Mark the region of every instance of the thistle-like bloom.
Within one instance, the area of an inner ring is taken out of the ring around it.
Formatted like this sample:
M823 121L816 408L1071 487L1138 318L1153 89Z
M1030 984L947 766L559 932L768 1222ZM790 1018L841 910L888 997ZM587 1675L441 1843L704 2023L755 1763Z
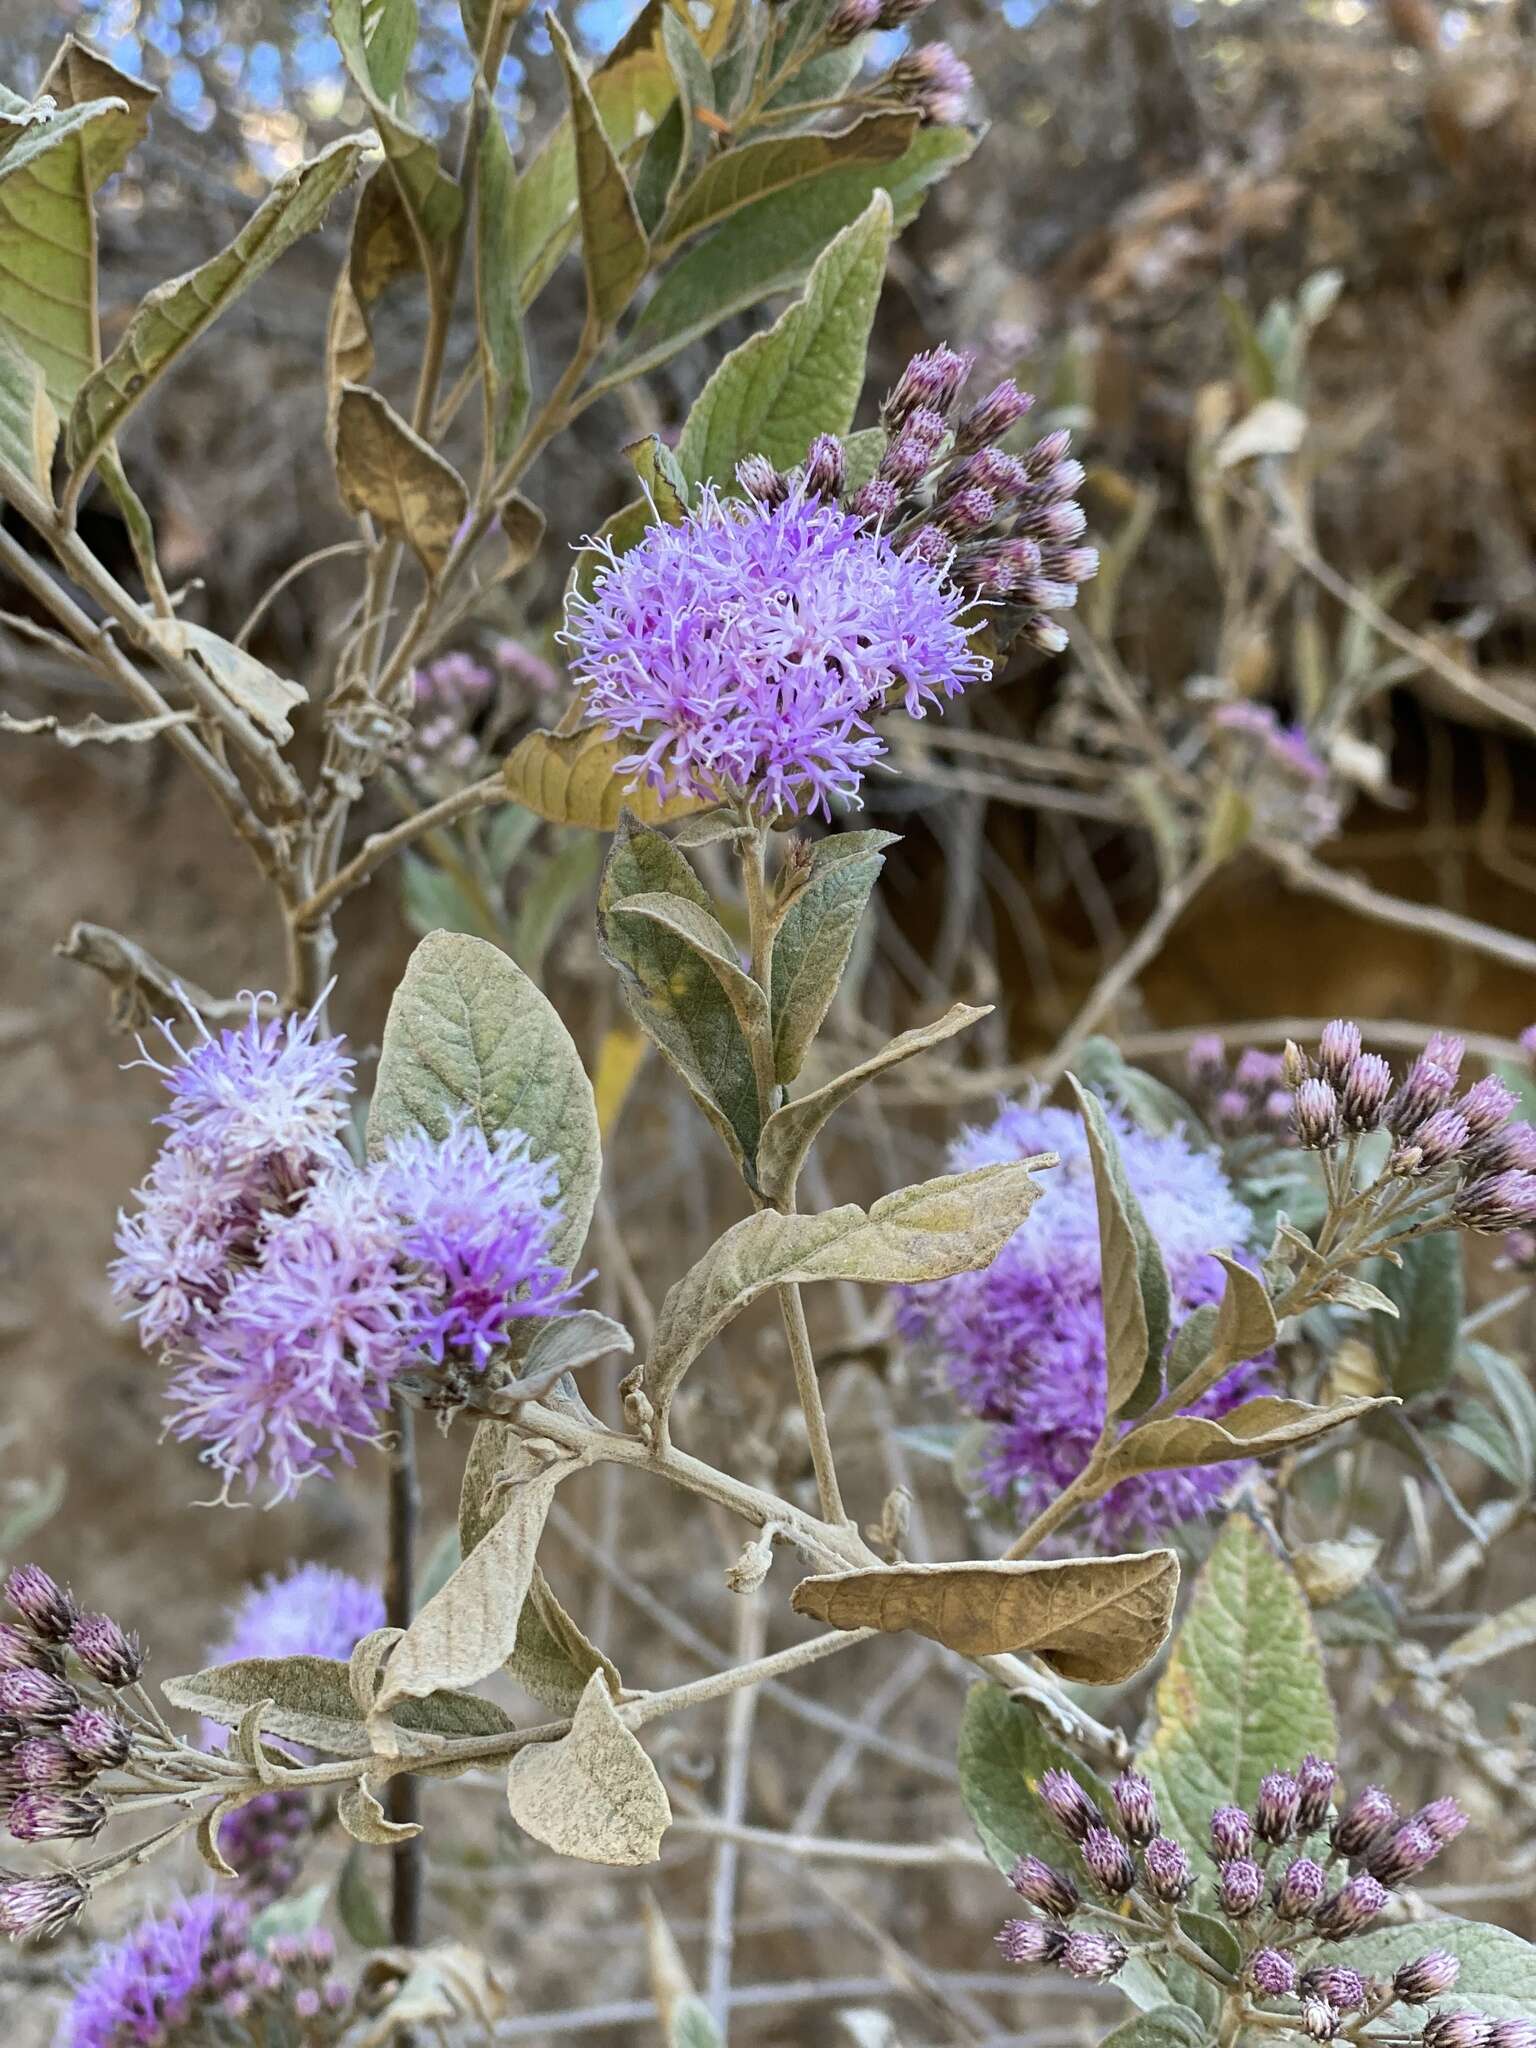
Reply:
M0 1870L0 1932L18 1941L52 1938L79 1915L88 1895L85 1887L65 1871L29 1874Z
M1136 1868L1127 1846L1114 1831L1107 1827L1099 1826L1089 1830L1082 1844L1083 1859L1095 1881L1104 1892L1113 1897L1121 1897L1130 1892L1136 1881Z
M138 1637L124 1629L108 1615L88 1612L80 1616L71 1629L69 1646L92 1677L107 1688L117 1690L136 1682L143 1670L144 1656Z
M128 2048L165 2038L171 2029L183 2027L216 1997L212 1982L217 1964L238 1950L244 1939L247 1918L244 1909L211 1892L186 1899L167 1913L145 1921L104 1953L78 1990L68 2016L67 2048Z
M161 1065L141 1046L143 1062L162 1075L172 1106L160 1120L175 1132L194 1133L200 1143L216 1149L232 1168L279 1161L302 1168L316 1155L331 1155L345 1116L354 1062L340 1037L318 1037L318 1012L278 1017L261 1015L262 997L247 993L250 1015L240 1028L222 1030L216 1038L197 1019L198 1040L184 1052L168 1024L159 1027L178 1057L174 1065Z
M1332 1845L1343 1856L1352 1858L1363 1854L1396 1817L1396 1807L1389 1794L1380 1786L1366 1786L1353 1796L1344 1809L1332 1833Z
M1366 2001L1367 1992L1364 1978L1356 1970L1334 1965L1326 1965L1307 1970L1301 1981L1301 1996L1323 1999L1338 2012L1358 2011Z
M681 525L658 524L623 557L594 541L604 560L591 597L573 596L567 640L590 719L610 735L638 742L620 768L661 792L715 798L747 793L762 815L829 813L832 800L856 801L863 776L886 749L873 721L887 703L900 699L912 717L988 677L991 664L971 646L966 597L940 570L909 558L851 513L809 495L803 479L777 505L727 500L707 485Z
M1240 1858L1221 1864L1218 1876L1218 1894L1222 1912L1234 1919L1244 1919L1256 1909L1263 1897L1264 1877L1259 1864L1248 1858Z
M1004 1923L995 1940L1005 1961L1026 1967L1060 1962L1067 1938L1065 1932L1059 1927L1035 1920L1011 1920Z
M1016 1892L1029 1904L1053 1918L1068 1919L1074 1914L1081 1902L1077 1887L1069 1876L1034 1856L1023 1856L1016 1862L1010 1875L1010 1882ZM1089 1833L1108 1833L1100 1828Z
M78 1606L73 1597L39 1566L28 1564L13 1569L7 1576L4 1587L5 1597L17 1614L38 1636L51 1643L61 1643L67 1640L79 1616Z
M1276 1912L1281 1918L1294 1921L1309 1917L1322 1902L1327 1890L1327 1876L1322 1866L1309 1858L1301 1857L1293 1860L1279 1879L1275 1889L1274 1903Z
M1295 1963L1285 1951L1266 1947L1255 1951L1249 1961L1249 1976L1254 1988L1264 1997L1288 1997L1295 1989L1297 1974Z
M1282 1844L1289 1840L1296 1829L1300 1809L1301 1791L1297 1780L1290 1772L1277 1771L1266 1774L1260 1783L1255 1808L1256 1830L1261 1840L1272 1845Z
M1156 1898L1167 1904L1178 1904L1188 1897L1194 1887L1194 1873L1189 1856L1181 1845L1169 1837L1160 1835L1153 1838L1143 1850L1143 1863L1148 1887Z
M1363 1931L1387 1905L1390 1895L1384 1886L1366 1872L1360 1872L1351 1878L1319 1908L1314 1918L1314 1928L1325 1940L1342 1941Z
M1460 1969L1459 1958L1444 1950L1432 1950L1401 1965L1393 1977L1393 1988L1398 2000L1413 2005L1423 2005L1450 1992L1457 1985Z
M1155 1792L1149 1780L1142 1774L1133 1770L1122 1773L1114 1782L1111 1788L1120 1822L1128 1839L1140 1846L1152 1841L1159 1831L1159 1812Z
M1213 1856L1220 1862L1246 1857L1251 1849L1253 1841L1253 1827L1251 1819L1245 1810L1229 1805L1216 1808L1211 1815L1210 1832Z
M1090 1829L1100 1824L1103 1817L1076 1777L1069 1770L1050 1768L1041 1775L1040 1793L1057 1825L1072 1840L1082 1843Z
M1129 1950L1115 1935L1083 1930L1067 1934L1059 1959L1060 1965L1068 1974L1085 1980L1103 1981L1115 1976L1129 1958Z
M949 1155L956 1170L1055 1151L1062 1162L1043 1177L1041 1196L1029 1220L986 1270L912 1290L903 1297L902 1327L930 1345L959 1400L994 1429L980 1475L989 1489L1026 1517L1075 1478L1094 1450L1103 1424L1106 1376L1100 1283L1100 1243L1087 1139L1080 1119L1064 1111L1007 1105L989 1128L966 1131ZM1150 1136L1111 1110L1127 1175L1168 1266L1177 1323L1195 1306L1219 1298L1224 1277L1213 1251L1242 1249L1253 1226L1213 1155L1192 1148L1181 1133ZM1113 1550L1201 1515L1221 1501L1243 1468L1236 1464L1138 1476L1110 1489L1083 1516L1083 1541ZM1196 1412L1220 1416L1263 1384L1264 1365L1240 1365L1198 1403Z

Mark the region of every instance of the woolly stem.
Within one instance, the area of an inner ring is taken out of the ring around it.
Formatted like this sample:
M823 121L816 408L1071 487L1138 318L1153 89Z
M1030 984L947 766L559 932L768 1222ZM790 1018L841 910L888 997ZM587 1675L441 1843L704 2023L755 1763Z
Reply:
M406 1629L412 1620L416 1545L420 1506L420 1489L416 1458L414 1415L402 1397L394 1402L394 1446L391 1454L388 1501L388 1557L385 1581L386 1620L391 1627ZM418 1835L395 1845L391 1853L391 1929L394 1942L407 1948L421 1945L422 1911L425 1874L424 1836ZM390 1779L388 1791L389 1818L406 1825L420 1823L420 1782L411 1772L401 1772Z

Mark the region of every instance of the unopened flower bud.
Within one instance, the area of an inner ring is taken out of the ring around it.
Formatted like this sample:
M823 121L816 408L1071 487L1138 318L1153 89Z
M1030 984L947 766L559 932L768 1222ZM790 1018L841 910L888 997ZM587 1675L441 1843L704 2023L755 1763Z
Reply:
M962 120L975 83L971 71L948 44L940 41L923 45L906 53L892 68L885 82L888 91L916 108L923 124L954 124Z
M39 1639L28 1630L11 1622L0 1622L0 1670L31 1668L58 1672L60 1665L58 1654L52 1645Z
M81 1703L80 1695L73 1686L47 1672L23 1668L0 1672L0 1711L26 1721L47 1725L62 1723Z
M1019 629L1019 638L1044 653L1053 655L1063 653L1070 644L1069 636L1061 624L1042 613L1032 615L1024 619Z
M63 1742L52 1736L30 1736L18 1745L9 1762L9 1770L22 1787L41 1790L66 1788L80 1781L80 1768L77 1760Z
M1479 2013L1462 2010L1437 2010L1429 2015L1421 2038L1426 2048L1492 2048L1493 2022Z
M1128 1959L1129 1952L1124 1944L1114 1935L1083 1931L1070 1934L1066 1939L1059 1959L1060 1965L1068 1974L1084 1980L1105 1981L1116 1975Z
M0 1931L18 1940L52 1938L77 1917L85 1905L88 1894L85 1885L67 1872L58 1871L42 1875L25 1875L0 1870Z
M1451 1216L1467 1229L1480 1233L1499 1234L1528 1228L1536 1223L1536 1172L1512 1171L1464 1182L1457 1190L1451 1205Z
M853 499L851 508L858 516L883 526L895 516L901 501L901 493L893 483L880 477L865 483Z
M915 490L927 474L931 465L932 451L924 441L909 431L899 434L890 442L880 462L878 476L904 495Z
M1460 1971L1459 1958L1444 1950L1431 1950L1400 1965L1393 1979L1393 1990L1398 2000L1413 2005L1422 2005L1447 1994L1455 1987Z
M1454 1109L1444 1109L1427 1118L1415 1131L1409 1144L1396 1148L1389 1162L1389 1170L1414 1174L1425 1174L1439 1170L1460 1157L1467 1145L1470 1134L1464 1120ZM1399 1160L1412 1160L1412 1165L1399 1165Z
M1396 1817L1396 1809L1389 1795L1379 1786L1366 1786L1349 1801L1332 1832L1332 1845L1342 1855L1350 1859L1363 1855L1377 1837Z
M826 32L827 40L833 47L841 47L853 42L875 27L881 12L880 0L840 0L829 21Z
M50 1790L26 1791L13 1801L8 1818L9 1831L17 1840L27 1842L93 1838L106 1823L107 1809L103 1801L88 1791L67 1793Z
M1294 1091L1293 1126L1299 1144L1306 1149L1325 1150L1337 1142L1341 1129L1339 1102L1333 1086L1321 1079L1308 1079Z
M940 495L946 497L979 485L1005 499L1020 492L1028 481L1026 465L1021 459L989 446L976 451L953 464L946 472L942 480Z
M1362 1048L1361 1034L1358 1025L1343 1019L1337 1019L1324 1027L1320 1036L1316 1060L1317 1073L1337 1088L1342 1086L1344 1076L1354 1061L1360 1056Z
M127 1758L131 1748L131 1730L118 1716L101 1708L81 1706L60 1727L61 1740L81 1766L93 1773L118 1768Z
M958 558L955 572L958 579L982 596L1008 598L1016 595L1041 569L1040 551L1036 542L1016 536L985 541L963 551Z
M1016 1862L1010 1874L1010 1884L1026 1902L1054 1918L1067 1919L1078 1909L1081 1899L1077 1887L1069 1876L1036 1857L1026 1855Z
M1067 1937L1061 1929L1036 1920L1010 1920L1003 1925L996 1938L998 1947L1006 1961L1023 1966L1032 1966L1059 1961Z
M1342 2022L1341 2016L1328 2002L1318 1999L1307 1999L1302 2002L1301 2015L1302 2029L1311 2040L1322 2042L1332 2041L1338 2035Z
M1340 1941L1362 1932L1387 1905L1390 1896L1383 1885L1365 1871L1350 1879L1317 1910L1313 1924L1318 1934L1327 1940Z
M22 1619L42 1638L57 1642L66 1639L79 1612L73 1597L39 1566L29 1564L12 1569L4 1583L5 1597Z
M1337 1767L1329 1760L1309 1754L1304 1760L1297 1773L1300 1796L1297 1827L1302 1835L1310 1834L1321 1828L1328 1817L1338 1779Z
M322 1998L327 2010L333 2014L343 2011L350 2005L352 1998L351 1990L345 1982L339 1979L331 1978L322 1985Z
M108 1688L119 1689L137 1681L143 1671L144 1659L137 1637L126 1632L111 1618L103 1614L85 1614L76 1621L70 1633L70 1648L93 1677Z
M1213 1856L1220 1862L1246 1857L1253 1843L1253 1823L1246 1811L1238 1807L1229 1805L1215 1809L1211 1815L1210 1832Z
M1429 1831L1439 1848L1458 1837L1469 1824L1469 1817L1453 1797L1444 1796L1422 1807L1413 1817L1414 1822Z
M1260 1782L1255 1808L1255 1830L1263 1842L1275 1845L1288 1841L1295 1834L1300 1808L1300 1789L1297 1779L1288 1772L1276 1771L1265 1775Z
M997 518L998 502L993 492L982 486L973 486L945 498L935 514L948 531L958 537L963 538L982 533Z
M1257 1863L1247 1858L1237 1858L1221 1864L1219 1871L1219 1894L1222 1911L1232 1918L1244 1919L1255 1910L1263 1896L1264 1880L1262 1871Z
M1113 1783L1111 1789L1120 1822L1128 1839L1138 1845L1146 1845L1158 1834L1160 1823L1156 1796L1151 1783L1143 1774L1132 1770L1122 1773Z
M1389 1887L1396 1887L1408 1882L1422 1872L1434 1858L1440 1846L1429 1829L1416 1821L1410 1821L1390 1831L1375 1844L1368 1855L1366 1869L1378 1882Z
M1457 1081L1453 1071L1437 1063L1425 1052L1414 1061L1401 1087L1388 1105L1385 1118L1387 1126L1401 1139L1411 1140L1426 1120L1449 1104Z
M1490 2048L1536 2048L1536 2022L1522 2018L1515 2017L1495 2020L1490 2038Z
M1121 1897L1129 1893L1135 1884L1136 1870L1128 1848L1115 1832L1104 1826L1089 1828L1081 1846L1083 1859L1095 1881L1111 1897Z
M1021 391L1013 380L1007 379L998 384L963 415L956 429L956 447L962 454L997 442L1028 412L1034 402L1031 396Z
M1040 1780L1039 1793L1056 1823L1067 1836L1077 1842L1083 1841L1090 1829L1101 1824L1103 1817L1074 1775L1068 1770L1053 1768L1044 1772Z
M837 499L843 491L845 474L845 453L841 441L832 434L820 434L813 440L807 454L804 470L804 483L807 496L828 502Z
M887 31L905 26L914 20L932 4L932 0L884 0L880 9L878 26Z
M1274 1898L1275 1911L1282 1918L1295 1921L1310 1917L1326 1896L1327 1876L1321 1865L1303 1856L1292 1861L1277 1883Z
M779 471L766 455L755 453L743 458L736 466L736 479L743 491L756 502L770 509L783 503L788 495L789 485L787 477Z
M1518 1096L1497 1075L1488 1075L1468 1089L1457 1105L1475 1142L1484 1141L1506 1124L1519 1104Z
M1254 1989L1264 1997L1286 1997L1293 1993L1297 1979L1296 1967L1291 1957L1281 1950L1271 1947L1263 1947L1254 1952L1249 1963L1249 1976Z
M1148 1888L1156 1898L1167 1904L1180 1904L1193 1890L1194 1880L1190 1859L1182 1846L1168 1837L1159 1835L1147 1844L1143 1852L1143 1864Z
M1356 1134L1373 1131L1379 1127L1391 1092L1392 1076L1390 1065L1381 1055L1363 1054L1347 1068L1339 1087L1341 1116L1345 1129Z
M1329 1965L1307 1970L1301 1980L1301 1996L1323 1999L1337 2011L1345 2013L1359 2010L1366 2003L1367 1987L1361 1974L1349 1968Z
M942 344L911 359L882 406L882 417L888 427L904 425L915 411L923 410L943 414L948 410L970 370L973 358L967 353L956 352Z

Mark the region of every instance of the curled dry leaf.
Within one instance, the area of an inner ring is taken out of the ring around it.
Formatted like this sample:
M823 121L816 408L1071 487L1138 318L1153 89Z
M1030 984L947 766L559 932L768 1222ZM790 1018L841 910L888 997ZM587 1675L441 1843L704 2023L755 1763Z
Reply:
M647 1753L615 1709L603 1672L595 1671L587 1683L567 1734L557 1742L526 1747L515 1756L508 1772L508 1800L512 1817L527 1833L559 1853L590 1862L629 1867L655 1862L672 1815L667 1793Z
M340 391L335 424L335 461L342 499L352 513L369 515L383 531L408 544L432 578L442 570L469 509L467 490L457 472L375 392L363 386L344 384Z
M1167 1637L1179 1581L1178 1557L1169 1549L1144 1554L1056 1561L988 1561L904 1566L806 1578L791 1597L795 1610L843 1630L913 1631L969 1656L1031 1652L1067 1679L1100 1684L1120 1683L1145 1667Z
M389 1819L380 1801L364 1777L347 1784L338 1801L337 1814L345 1830L355 1841L374 1846L392 1846L411 1839L422 1832L420 1824L395 1822Z
M505 2016L510 2003L507 1986L482 1954L462 1943L445 1943L425 1950L387 1949L371 1957L363 1968L359 1987L361 2007L378 2018L354 2040L351 2048L378 2048L429 2027L439 2036L445 2028L475 2023L480 2031L471 2038L487 2040L496 2022Z
M1179 1415L1146 1423L1127 1432L1111 1451L1100 1475L1099 1493L1137 1473L1224 1463L1234 1459L1259 1457L1300 1446L1379 1407L1393 1404L1380 1400L1350 1400L1325 1408L1273 1396L1259 1396L1226 1413L1219 1421L1197 1416Z

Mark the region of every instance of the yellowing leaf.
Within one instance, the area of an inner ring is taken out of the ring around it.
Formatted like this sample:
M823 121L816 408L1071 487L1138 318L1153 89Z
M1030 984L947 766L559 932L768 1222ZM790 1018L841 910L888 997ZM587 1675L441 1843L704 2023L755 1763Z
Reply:
M1327 1409L1275 1396L1259 1396L1226 1413L1219 1421L1187 1414L1144 1423L1126 1432L1110 1452L1099 1481L1101 1491L1136 1473L1192 1467L1264 1456L1300 1446L1385 1404L1372 1400L1343 1402Z
M343 503L354 513L368 513L385 532L409 544L432 578L442 570L468 511L468 494L456 471L374 391L350 383L341 387L335 426L335 457Z
M1100 1684L1120 1683L1146 1666L1167 1637L1179 1581L1178 1557L1169 1549L1135 1555L1032 1562L994 1561L902 1566L806 1578L793 1590L794 1609L837 1628L916 1632L968 1656L1031 1652L1068 1680Z
M640 824L653 825L681 818L708 807L708 799L683 797L661 800L647 783L631 787L631 777L617 768L618 762L636 751L630 739L608 739L596 727L584 727L566 737L540 728L524 736L504 762L503 772L511 798L549 822L611 832L617 828L622 811L628 809Z

